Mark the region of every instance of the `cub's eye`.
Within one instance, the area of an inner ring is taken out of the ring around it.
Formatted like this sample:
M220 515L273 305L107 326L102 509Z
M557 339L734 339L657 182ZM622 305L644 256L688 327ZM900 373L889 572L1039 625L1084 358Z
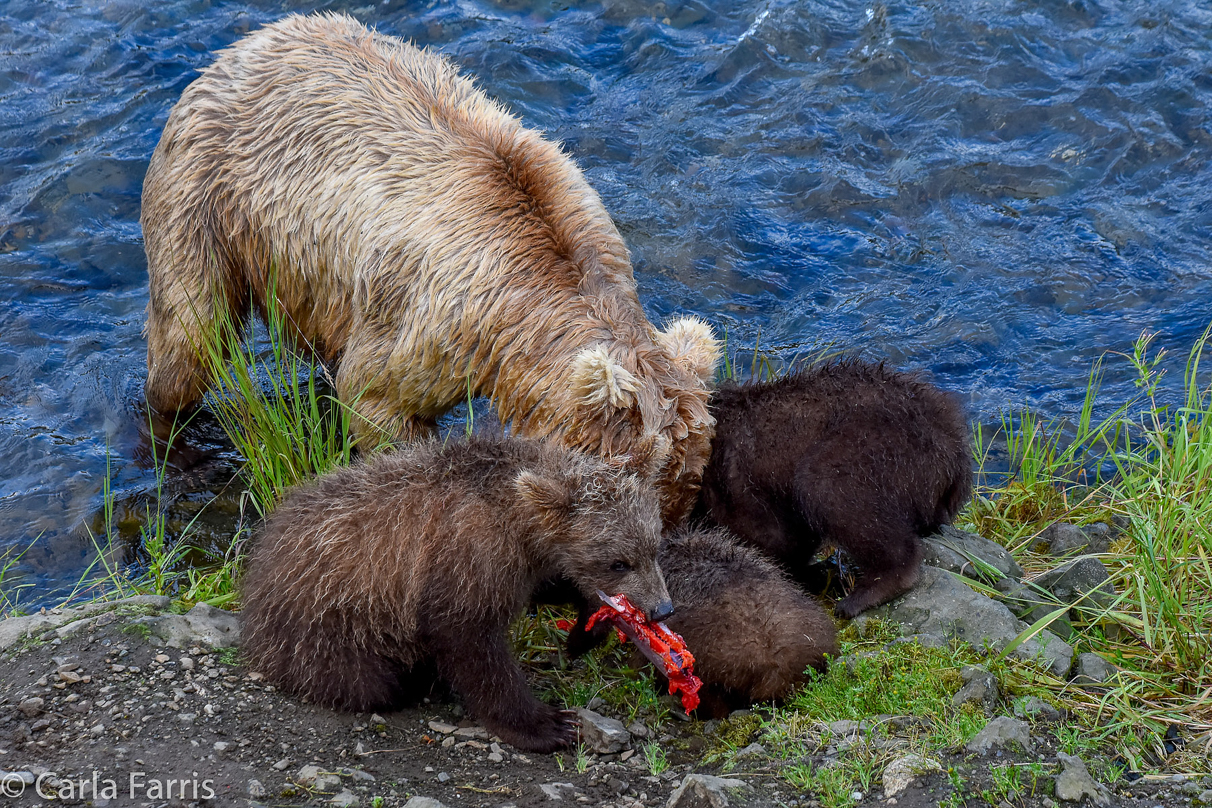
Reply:
M630 564L624 561L620 560L613 563L610 568L613 572L623 573L631 571L632 568Z

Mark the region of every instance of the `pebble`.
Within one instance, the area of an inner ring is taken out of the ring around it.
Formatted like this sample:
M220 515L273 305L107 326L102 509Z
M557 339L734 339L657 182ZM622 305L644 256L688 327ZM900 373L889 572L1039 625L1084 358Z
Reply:
M233 745L229 742L222 741L218 741L213 744L213 748L215 752L222 753L227 752Z
M285 757L272 764L272 768L278 771L283 771L291 765L293 759Z
M32 697L24 700L19 703L18 708L22 714L29 718L33 718L41 712L44 706L44 700L39 697Z
M178 664L181 669L187 671L192 671L195 667L195 663L193 659L187 656L184 656L179 659Z
M459 728L453 725L437 721L429 721L428 724L429 729L440 734L449 735L455 732Z
M436 780L440 783L448 782L451 778L449 774L445 772L438 773Z
M248 781L247 790L250 797L254 799L258 799L267 796L267 791L260 781L256 779L252 779Z

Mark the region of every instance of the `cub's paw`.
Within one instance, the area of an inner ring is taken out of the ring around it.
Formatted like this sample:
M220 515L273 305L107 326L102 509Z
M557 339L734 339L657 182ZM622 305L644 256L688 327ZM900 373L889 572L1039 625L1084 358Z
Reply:
M571 745L575 742L579 725L575 712L544 706L542 710L537 710L523 721L524 726L514 726L501 729L498 733L505 741L518 748L541 753L553 752Z

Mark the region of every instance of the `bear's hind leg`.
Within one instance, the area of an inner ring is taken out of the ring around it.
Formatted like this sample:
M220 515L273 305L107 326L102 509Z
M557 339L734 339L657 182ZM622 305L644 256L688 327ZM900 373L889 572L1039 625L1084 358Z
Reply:
M568 746L576 739L576 722L573 713L545 704L534 697L519 666L507 646L506 639L500 627L460 627L436 645L435 652L440 673L462 697L468 710L492 732L519 749L546 753Z

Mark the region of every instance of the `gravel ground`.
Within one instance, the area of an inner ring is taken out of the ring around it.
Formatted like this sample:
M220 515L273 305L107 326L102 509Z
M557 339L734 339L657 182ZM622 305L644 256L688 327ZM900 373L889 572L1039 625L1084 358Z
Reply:
M658 727L637 727L630 751L607 754L526 755L493 740L453 703L437 703L383 715L339 714L288 698L236 663L234 653L201 647L170 648L159 645L145 629L113 614L0 655L0 771L0 804L39 805L49 796L66 805L284 805L319 804L403 805L413 796L431 797L449 806L539 806L580 805L633 807L665 805L689 772L719 773L719 767L700 763L712 746L716 723L670 720ZM1037 762L1059 772L1056 742L1044 725L1035 726L1032 754L1000 749L989 756L944 754L936 758L968 781L962 804L999 806L978 796L991 786L990 768L1010 762ZM735 760L726 776L745 780L753 789L732 800L757 805L815 806L814 795L796 790L778 775L787 762L773 761L757 750ZM1197 806L1212 782L1145 778L1107 791L1108 805ZM892 801L876 783L857 799L860 805L936 806L954 791L945 773L922 776ZM654 741L667 753L668 768L654 776L640 746ZM1049 773L1047 787L1001 806L1053 806ZM835 744L809 762L821 766L847 752ZM896 737L879 742L895 750Z

